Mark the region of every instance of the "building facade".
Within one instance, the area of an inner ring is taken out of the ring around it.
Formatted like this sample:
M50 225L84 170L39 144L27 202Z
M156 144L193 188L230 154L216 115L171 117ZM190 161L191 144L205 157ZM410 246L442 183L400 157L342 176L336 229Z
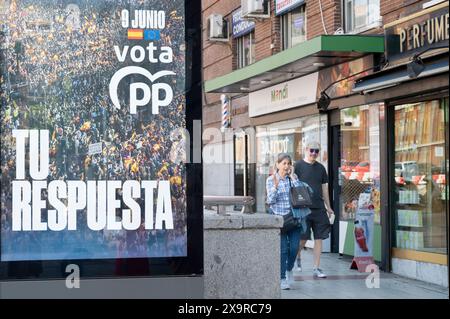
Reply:
M304 144L312 140L320 142L322 148L320 160L328 170L330 191L333 208L338 217L324 250L353 256L355 252L355 223L361 198L370 197L374 226L371 230L374 260L385 270L448 287L448 226L449 204L448 188L449 160L448 52L449 26L448 3L444 1L325 0L303 1L209 1L203 0L203 74L204 78L203 123L205 129L222 128L224 138L216 139L204 134L204 152L222 151L222 161L204 163L204 195L250 195L256 198L255 211L265 211L265 180L271 174L276 153L289 152L296 161L303 158Z

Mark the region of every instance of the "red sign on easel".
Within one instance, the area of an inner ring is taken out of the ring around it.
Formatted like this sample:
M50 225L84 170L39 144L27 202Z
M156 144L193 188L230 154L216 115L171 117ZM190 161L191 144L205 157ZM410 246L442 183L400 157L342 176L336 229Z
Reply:
M354 225L355 226L354 231L354 256L350 269L358 269L359 272L366 272L366 267L369 265L374 264L373 253L374 222L374 211L370 201L370 194L363 193L360 196L358 205L359 207L356 213Z
M375 263L373 257L354 257L350 268L353 269L357 269L359 273L360 272L366 272L366 267Z

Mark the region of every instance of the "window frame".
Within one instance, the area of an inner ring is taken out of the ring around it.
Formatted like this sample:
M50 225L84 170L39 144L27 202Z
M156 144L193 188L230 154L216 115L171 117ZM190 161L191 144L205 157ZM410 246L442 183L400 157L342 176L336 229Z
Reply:
M255 32L253 29L252 31L246 34L236 38L236 54L237 68L240 69L252 64L256 62L256 58L255 54L256 52L256 45ZM250 48L249 61L246 61L245 47L244 42L245 41L247 37L249 37L250 43Z
M395 116L397 106L421 104L423 108L423 105L437 100L443 107L448 101L448 95L443 95L437 94L424 99L415 98L398 101L388 104L389 112L388 116L389 122L388 127L393 128L389 133L392 142L388 149L389 172L390 176L389 181L389 206L390 210L389 215L389 223L392 225L389 228L391 238L389 246L392 250L392 258L408 259L436 264L448 265L448 253L449 249L448 240L449 233L448 226L448 217L446 227L446 245L447 243L446 253L440 252L436 248L430 247L415 248L413 247L399 247L396 236L396 232L402 227L406 229L410 226L398 226L397 212L399 208L397 196L391 196L400 189L394 179L395 175L396 153L395 146L398 141L395 132L396 123ZM448 131L444 133L444 158L449 155L445 155L448 149L446 149L448 142ZM446 113L447 108L444 107L444 127L445 129ZM443 172L447 177L449 173L448 168ZM419 228L424 228L431 227L424 224ZM446 209L446 214L448 214L448 203ZM446 196L448 202L448 190ZM416 228L414 225L409 228ZM447 190L448 188L448 178L447 181Z
M307 18L306 3L304 3L289 11L284 14L280 15L280 37L282 50L286 50L306 41L307 39ZM298 9L299 11L304 14L305 26L304 40L292 46L292 17L293 13L297 13Z
M343 0L342 5L343 24L344 30L346 34L356 34L364 32L368 30L376 28L382 26L382 18L381 13L378 18L373 21L369 23L370 12L369 7L369 1L377 1L375 0L366 0L367 4L366 7L366 23L363 25L355 26L355 20L356 20L354 15L355 5L355 0ZM381 0L378 0L379 1L378 6L381 10Z

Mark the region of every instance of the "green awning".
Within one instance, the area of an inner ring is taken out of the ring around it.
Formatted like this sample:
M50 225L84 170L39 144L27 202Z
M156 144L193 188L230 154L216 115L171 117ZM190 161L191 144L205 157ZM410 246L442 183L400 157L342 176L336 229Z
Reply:
M239 93L256 91L276 84L312 73L324 68L353 60L368 54L379 53L384 53L385 47L384 40L384 36L374 35L322 35L300 44L290 49L286 50L241 69L232 72L228 74L205 82L205 91L208 93Z

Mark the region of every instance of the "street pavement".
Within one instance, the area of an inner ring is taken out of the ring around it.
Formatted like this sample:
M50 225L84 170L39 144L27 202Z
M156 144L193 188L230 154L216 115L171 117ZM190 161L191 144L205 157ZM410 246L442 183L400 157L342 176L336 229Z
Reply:
M329 276L325 279L314 278L312 272L312 250L308 249L302 252L302 266L303 270L300 272L294 270L294 280L291 284L291 290L282 290L281 299L449 299L449 292L448 288L403 277L390 273L380 272L379 281L379 288L368 288L366 281L369 275L368 273L360 273L356 270L350 270L351 259L348 257L343 257L338 254L324 253L322 255L320 268ZM369 286L376 286L376 282L372 280L369 280Z

